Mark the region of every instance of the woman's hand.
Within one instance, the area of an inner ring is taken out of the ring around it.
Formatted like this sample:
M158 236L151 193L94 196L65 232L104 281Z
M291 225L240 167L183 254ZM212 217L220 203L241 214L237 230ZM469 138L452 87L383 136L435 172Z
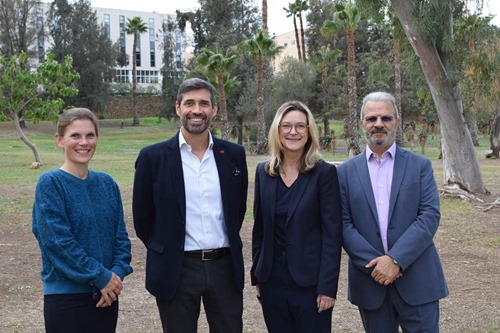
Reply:
M112 277L108 283L101 291L101 297L99 301L96 305L96 307L105 307L110 306L113 302L117 300L123 288L122 282L120 278L114 273L112 273Z

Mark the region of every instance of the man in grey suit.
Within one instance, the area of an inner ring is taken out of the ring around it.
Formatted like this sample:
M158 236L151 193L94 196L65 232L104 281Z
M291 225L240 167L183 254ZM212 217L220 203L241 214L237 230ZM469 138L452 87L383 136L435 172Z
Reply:
M344 226L343 233L343 245L350 258L348 272L348 298L353 304L358 306L365 331L371 333L397 333L399 325L405 333L421 332L434 333L439 332L439 299L448 296L448 291L439 257L433 239L439 225L440 215L439 197L430 160L403 149L395 144L396 129L400 124L399 113L393 95L383 92L374 92L364 97L360 118L368 142L366 151L339 166L338 171L341 193Z

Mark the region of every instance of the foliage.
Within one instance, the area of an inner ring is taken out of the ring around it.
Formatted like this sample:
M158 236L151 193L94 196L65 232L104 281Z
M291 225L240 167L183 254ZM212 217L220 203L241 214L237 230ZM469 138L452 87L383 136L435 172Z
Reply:
M42 163L35 145L29 141L19 125L20 119L18 115L22 113L26 119L36 122L42 120L55 120L64 104L62 97L73 96L78 92L75 85L80 75L73 70L71 57L67 56L62 64L58 63L52 54L47 54L47 61L42 64L34 71L24 69L24 65L27 60L27 56L24 52L19 55L8 58L0 55L0 66L1 70L0 83L0 106L5 117L16 125L16 131L23 142L31 148L37 163Z
M226 90L231 88L238 84L235 78L234 79L230 78L230 73L234 66L235 67L239 60L239 58L236 47L231 47L226 50L226 52L222 51L216 43L212 49L206 48L201 50L195 61L195 68L205 75L214 85L217 88L219 103L218 107L219 113L218 115L221 121L222 139L228 140L230 135L230 126L228 121L226 97Z
M241 50L254 60L257 65L257 118L258 124L257 147L256 153L263 154L267 151L266 134L266 129L264 107L264 63L266 59L271 60L273 59L282 51L283 47L275 44L274 37L269 37L268 33L261 31L253 38L244 41L240 44Z
M43 27L37 26L36 21L36 10L38 7L38 1L30 0L0 0L0 54L9 57L19 54L23 52L29 55L28 59L37 53L36 44L37 38L40 33L43 33Z
M88 108L97 112L104 110L110 98L112 92L109 82L114 73L113 68L118 57L118 50L108 37L103 26L99 22L96 14L88 0L80 0L70 3L66 0L55 0L51 3L48 15L48 24L53 44L51 51L54 55L56 60L61 61L68 55L73 58L73 68L81 75L77 85L78 91L78 96L65 99L66 103Z
M230 0L198 0L200 8L193 12L177 12L178 27L184 32L187 22L191 22L191 27L193 31L194 45L194 54L196 55L203 49L217 44L220 48L224 50L239 43L244 40L251 37L258 29L259 19L258 14L258 10L253 0L242 0L238 1Z
M274 109L276 109L285 102L291 100L299 100L309 106L312 103L316 96L315 92L316 78L316 70L312 65L290 57L285 57L281 64L281 68L274 80L274 90L272 96L272 98Z
M180 58L177 57L175 47L175 34L180 31L175 22L170 20L165 23L162 26L161 32L163 36L162 46L163 48L163 56L162 63L163 65L161 70L162 76L162 96L164 97L165 103L161 111L161 115L168 117L175 116L175 105L178 87L184 79L186 70Z
M357 94L356 55L355 40L354 38L356 29L360 23L365 17L354 3L350 2L345 4L336 3L332 12L332 19L324 22L320 32L327 35L341 31L345 31L347 44L347 60L348 76L347 85L349 114L345 121L344 132L349 141L348 147L349 155L353 156L360 153L358 127Z

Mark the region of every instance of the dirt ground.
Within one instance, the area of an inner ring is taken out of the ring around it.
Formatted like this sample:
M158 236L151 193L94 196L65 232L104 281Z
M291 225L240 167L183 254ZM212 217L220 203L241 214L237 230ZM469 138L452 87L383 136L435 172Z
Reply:
M451 295L441 301L441 333L476 332L487 333L500 332L500 294L498 290L500 283L500 208L485 213L470 203L462 202L467 213L448 211L442 218L436 239ZM30 221L32 216L24 211L13 215L0 214L0 294L2 298L0 305L0 332L43 332L43 294L39 276L40 264L39 251L29 223L23 223L21 227L16 221ZM134 273L125 279L124 290L120 299L120 313L117 331L121 333L144 332L161 332L159 318L154 300L144 288L145 249L134 233L130 209L124 214L132 243ZM363 332L357 309L346 300L346 269L347 257L344 253L343 258L339 292L333 315L333 332ZM244 332L249 333L261 333L266 331L260 307L256 299L254 287L250 286L247 272L247 284L244 291ZM245 221L241 233L243 239L246 270L249 273L251 262L251 221ZM5 198L21 196L32 196L34 185L26 187L13 187L0 184L0 195ZM484 199L490 203L500 196L500 176L488 187L492 194ZM209 332L203 313L199 324L199 333ZM131 201L131 188L121 188L124 201ZM452 199L443 199L443 206L449 205ZM500 163L496 161L483 160L479 163Z

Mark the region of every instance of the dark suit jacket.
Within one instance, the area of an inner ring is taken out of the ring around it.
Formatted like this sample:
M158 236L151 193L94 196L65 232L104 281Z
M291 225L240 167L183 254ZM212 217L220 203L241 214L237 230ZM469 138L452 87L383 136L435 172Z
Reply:
M438 227L440 218L440 202L431 164L428 159L397 147L396 152L389 208L389 221L387 233L388 243L388 255L394 258L403 270L403 275L394 282L401 297L410 305L420 305L446 297L448 291L439 257L433 239ZM343 234L343 245L350 258L348 272L349 285L348 289L349 299L352 303L362 308L371 310L380 307L388 288L374 281L365 267L373 258L385 255L380 235L375 201L370 179L365 153L363 153L340 165L338 169L341 189L344 227Z
M286 257L291 276L298 285L306 287L317 286L317 293L332 297L336 297L340 267L341 253L342 228L341 211L338 180L335 166L325 162L320 164L311 172L307 174L300 174L294 185L295 189L289 207L286 235ZM257 166L255 179L254 204L254 224L252 242L253 264L251 270L251 280L253 285L267 281L272 270L274 250L274 232L276 197L279 176L271 177L264 170L264 162Z
M179 133L174 137L166 141L149 146L142 149L137 159L133 193L133 210L134 224L137 235L147 247L146 278L146 288L153 295L161 299L172 300L180 280L184 257L186 207L182 165L179 144ZM244 283L244 269L242 251L242 243L239 233L246 210L248 179L245 152L242 147L233 143L214 138L213 151L219 174L224 216L229 240L234 270L235 279L238 288L243 289Z

